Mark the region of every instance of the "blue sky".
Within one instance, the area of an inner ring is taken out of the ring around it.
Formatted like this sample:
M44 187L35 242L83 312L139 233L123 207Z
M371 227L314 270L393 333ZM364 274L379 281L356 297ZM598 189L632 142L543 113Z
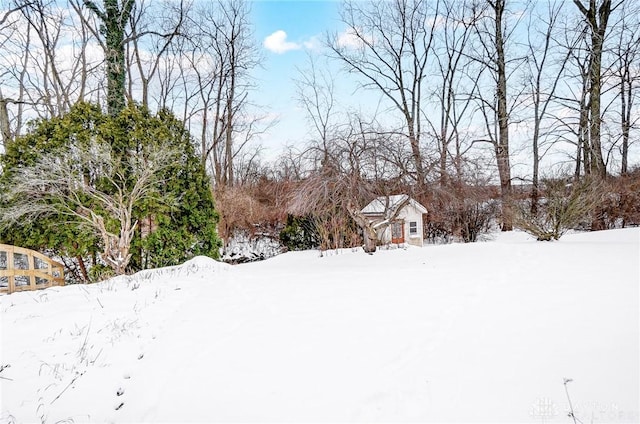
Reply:
M259 0L251 3L255 39L260 48L263 58L262 67L255 72L258 88L254 96L254 102L267 107L265 111L278 116L279 122L264 139L267 156L278 153L286 143L300 143L305 136L305 117L295 100L295 87L293 80L297 74L296 68L305 68L308 54L320 55L321 43L327 31L342 31L346 28L339 20L340 1L263 1Z

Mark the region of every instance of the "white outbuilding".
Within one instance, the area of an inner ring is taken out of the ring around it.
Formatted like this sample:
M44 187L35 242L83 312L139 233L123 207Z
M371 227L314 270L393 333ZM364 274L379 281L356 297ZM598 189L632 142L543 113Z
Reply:
M378 238L381 243L386 244L400 244L407 243L411 245L419 246L423 245L424 224L423 215L427 213L427 209L414 199L405 194L400 195L382 196L375 199L362 209L361 213L373 223L375 227L379 228Z

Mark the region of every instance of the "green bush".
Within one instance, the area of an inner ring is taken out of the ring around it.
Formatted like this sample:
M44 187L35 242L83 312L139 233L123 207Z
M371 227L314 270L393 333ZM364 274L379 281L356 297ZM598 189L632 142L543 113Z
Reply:
M290 250L304 250L316 248L318 245L318 237L312 217L298 217L288 214L286 226L280 233L280 242Z
M146 268L178 264L198 254L217 258L220 244L216 229L218 218L205 169L195 151L191 137L180 121L167 111L161 111L154 115L144 108L130 106L114 117L103 114L98 106L78 103L65 116L33 122L28 133L7 145L5 154L0 157L3 172L0 176L0 193L6 192L15 170L36 165L44 155L51 156L63 151L72 152L74 148L85 148L92 143L106 143L117 156L128 159L118 162L123 168L123 178L116 187L104 178L104 169L84 169L85 180L99 190L108 194L117 187L127 187L135 183L128 176L135 175L127 167L144 166L147 153L162 146L170 146L180 152L169 166L163 168L158 184L134 206L133 219L139 223L131 243L132 258L126 271L131 272ZM34 220L0 225L0 241L37 250L49 249L64 257L95 257L96 252L100 252L102 240L89 230L63 215L49 213ZM105 224L112 232L117 231L117 222L109 218L109 211L95 209L89 199L78 199L84 205L105 218ZM7 208L12 200L0 195L0 207Z

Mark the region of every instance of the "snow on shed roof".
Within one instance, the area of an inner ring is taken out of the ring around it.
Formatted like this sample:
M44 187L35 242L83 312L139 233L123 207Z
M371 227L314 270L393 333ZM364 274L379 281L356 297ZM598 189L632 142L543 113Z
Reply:
M415 207L423 213L427 213L427 209L422 205L413 199L406 194L399 194L401 195L381 196L375 199L362 209L362 214L384 214L390 211L394 212L397 207L405 203L408 198L408 203Z

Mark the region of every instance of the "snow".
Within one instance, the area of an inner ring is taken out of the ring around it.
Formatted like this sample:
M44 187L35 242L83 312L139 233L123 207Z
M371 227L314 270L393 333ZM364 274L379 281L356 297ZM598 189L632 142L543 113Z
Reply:
M252 235L245 231L240 230L234 232L233 236L227 241L226 245L220 249L220 254L221 258L224 262L236 264L267 259L277 255L283 252L283 246L281 245L277 236L278 231L259 233ZM275 238L273 233L276 234Z
M564 236L559 242L537 242L520 232L500 234L488 242L387 250L368 255L359 250L291 252L260 262L231 266L200 257L177 267L149 271L92 285L68 286L1 296L2 336L0 422L275 422L549 422L572 423L563 378L573 379L567 385L576 416L583 422L637 422L639 418L639 334L640 228Z
M418 210L419 213L427 214L427 209L415 200L411 198L406 194L401 194L399 195L394 195L377 197L364 207L361 211L363 214L374 215L388 215L390 216L394 214L396 209L408 200L411 205Z
M373 200L367 205L362 209L362 213L369 214L383 214L390 210L394 210L401 204L407 200L408 196L409 195L403 194L399 195L383 196L377 198Z

